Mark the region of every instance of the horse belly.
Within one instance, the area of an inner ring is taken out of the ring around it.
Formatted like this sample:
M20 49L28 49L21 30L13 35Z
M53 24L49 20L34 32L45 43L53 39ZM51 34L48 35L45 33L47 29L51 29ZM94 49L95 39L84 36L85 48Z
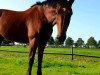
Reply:
M28 42L28 40L27 29L24 27L16 27L15 25L10 28L6 30L8 31L4 32L1 33L3 37L12 41L21 42L25 42L23 43Z
M28 38L27 34L15 33L7 33L4 37L12 41L21 42L25 42L23 43L28 42Z

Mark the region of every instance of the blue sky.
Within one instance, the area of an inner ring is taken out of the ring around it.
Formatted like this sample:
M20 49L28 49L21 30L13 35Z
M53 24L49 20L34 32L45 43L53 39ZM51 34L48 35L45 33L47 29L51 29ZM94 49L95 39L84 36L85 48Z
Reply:
M75 0L74 4L73 5L73 13L69 27L67 31L67 37L69 36L73 38L74 41L75 39L75 41L79 38L81 38L86 42L89 37L93 36L97 41L100 40L100 0ZM38 1L44 1L42 0L0 0L0 9L7 9L19 11L25 10L27 9L32 5ZM56 27L54 27L54 31L52 35L54 37L56 37L57 33L57 31Z

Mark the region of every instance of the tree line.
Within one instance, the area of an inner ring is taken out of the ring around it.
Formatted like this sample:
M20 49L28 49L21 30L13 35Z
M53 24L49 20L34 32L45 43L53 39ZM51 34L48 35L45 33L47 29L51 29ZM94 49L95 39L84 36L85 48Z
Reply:
M61 44L55 39L51 36L48 42L48 46L53 46L57 47L61 46L68 47L73 47L71 46L78 48L84 48L82 47L87 48L100 48L100 40L98 41L96 41L94 37L91 36L91 38L90 36L85 44L84 40L82 38L78 38L77 41L75 41L70 37L69 37L66 39L64 44Z
M96 41L94 37L91 36L91 38L90 36L85 44L84 40L82 38L78 38L77 41L75 41L70 37L67 38L63 44L58 42L57 39L55 39L51 36L47 44L48 47L73 47L71 46L78 48L100 48L100 40L98 41ZM14 45L14 42L10 41L11 40L4 39L2 43L2 45Z

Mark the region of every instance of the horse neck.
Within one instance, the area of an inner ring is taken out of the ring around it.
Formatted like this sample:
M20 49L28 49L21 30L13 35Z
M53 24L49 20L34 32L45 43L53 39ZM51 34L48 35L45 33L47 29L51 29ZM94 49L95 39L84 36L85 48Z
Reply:
M43 7L42 5L34 5L34 6L25 11L26 12L29 14L31 14L31 17L33 15L38 17L38 20L39 18L41 22L47 22L46 18L44 14Z

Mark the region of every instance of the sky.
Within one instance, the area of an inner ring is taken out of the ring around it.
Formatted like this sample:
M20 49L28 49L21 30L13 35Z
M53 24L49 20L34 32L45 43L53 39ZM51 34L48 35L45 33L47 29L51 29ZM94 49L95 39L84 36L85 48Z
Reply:
M95 39L95 40L99 41L100 39L100 0L75 0L75 1L72 7L73 11L73 14L71 18L70 24L68 28L67 33L66 32L67 37L71 37L75 42L78 38L82 38L85 42L87 41L89 37L93 36ZM12 10L21 11L28 9L29 7L38 1L44 1L42 0L0 0L0 9L8 9ZM53 31L52 37L53 36L55 38L57 34L57 30L56 26L54 26Z

